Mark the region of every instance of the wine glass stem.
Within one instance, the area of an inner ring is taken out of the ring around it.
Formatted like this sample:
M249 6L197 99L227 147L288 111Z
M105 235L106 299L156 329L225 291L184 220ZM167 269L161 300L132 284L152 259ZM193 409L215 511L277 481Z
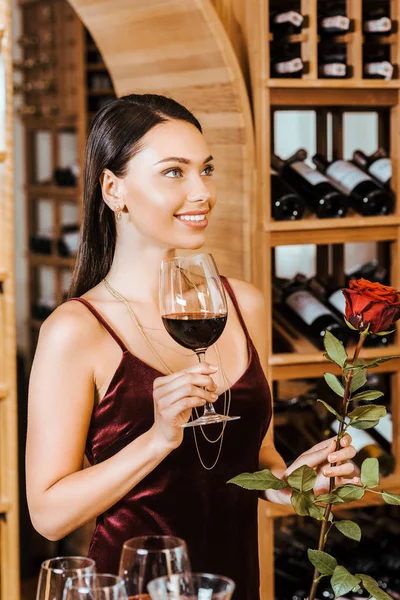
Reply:
M212 403L207 401L205 402L203 416L216 415L216 412ZM197 356L200 363L205 362L205 350L198 350L200 351L196 351Z

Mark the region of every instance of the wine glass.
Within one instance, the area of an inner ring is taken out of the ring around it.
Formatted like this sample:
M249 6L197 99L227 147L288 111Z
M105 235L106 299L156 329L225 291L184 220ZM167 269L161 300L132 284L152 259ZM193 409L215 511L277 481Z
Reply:
M158 578L152 581L148 584L151 600L230 600L235 588L235 583L230 578L204 573L188 573L184 574L177 574Z
M213 258L210 254L198 254L185 257L176 257L162 261L160 272L160 310L163 323L167 331L175 341L186 348L193 350L197 355L199 362L204 362L207 348L216 342L224 330L227 319L227 304L223 285ZM206 402L202 416L181 426L185 427L204 425L238 419L239 417L217 414L211 402Z
M88 575L81 575L70 578L66 581L63 596L63 600L128 600L127 593L124 580L120 577L112 574L96 573Z
M95 561L89 558L76 556L78 557L58 557L46 560L41 565L36 596L36 600L61 600L66 580L71 577L79 575L88 575L95 572Z
M129 600L151 600L147 592L147 584L152 580L161 576L181 573L190 571L190 564L188 556L186 543L182 539L172 536L146 536L133 538L124 543L120 559L119 574L124 580Z

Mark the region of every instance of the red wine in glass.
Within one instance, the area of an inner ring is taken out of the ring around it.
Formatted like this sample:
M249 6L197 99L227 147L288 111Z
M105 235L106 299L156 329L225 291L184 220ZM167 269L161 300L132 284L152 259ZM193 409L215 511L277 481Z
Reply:
M209 254L198 254L184 257L175 257L171 259L162 261L160 273L160 310L164 326L173 339L182 346L195 352L200 362L204 361L207 348L216 342L223 332L227 321L227 306L224 288L218 273L213 257ZM206 402L202 416L183 425L185 427L218 423L239 418L231 416L217 414L212 403Z

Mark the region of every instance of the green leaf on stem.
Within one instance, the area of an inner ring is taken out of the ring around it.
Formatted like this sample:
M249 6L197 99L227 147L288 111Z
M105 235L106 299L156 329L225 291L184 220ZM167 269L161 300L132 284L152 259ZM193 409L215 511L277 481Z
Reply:
M257 490L262 491L268 489L280 490L288 486L285 481L274 476L268 468L260 471L252 473L242 473L231 479L226 483L232 483L249 490Z
M361 581L361 577L352 575L349 571L342 566L337 566L334 571L330 581L336 597L341 596L349 592L355 588Z
M344 320L346 324L350 329L354 331L358 331L357 328L354 327L350 322L345 319L347 318L344 318Z
M392 597L380 588L377 582L370 576L362 574L358 574L355 576L360 577L363 586L371 596L377 600L392 600Z
M358 542L361 540L361 530L359 526L354 522L350 520L341 520L343 521L338 521L334 524L339 531L345 536Z
M395 332L396 330L395 329L391 330L378 332L377 331L375 335L382 336L388 335Z
M386 415L386 408L381 405L368 405L364 406L360 406L356 408L347 415L352 421L357 420L370 421L374 421L378 420Z
M363 461L361 468L361 483L366 487L373 488L379 486L379 461L375 458L368 458Z
M338 504L342 504L344 503L343 499L338 496L334 493L329 493L331 494L322 494L316 497L315 501L324 503L325 504L331 504L335 505Z
M359 420L354 421L356 422L349 422L349 425L359 430L364 430L375 427L379 422L379 419L375 421Z
M338 395L343 398L344 394L344 388L336 376L330 373L324 373L324 378L329 387Z
M348 358L347 353L342 343L330 332L326 330L323 340L325 349L327 353L329 358L335 363L342 368L345 364Z
M374 368L378 366L382 363L389 361L393 359L400 358L400 355L393 355L391 356L383 357L375 359L374 361L361 368L365 369Z
M296 513L300 516L310 516L310 506L314 506L312 500L306 495L302 493L295 489L293 489L291 497L291 503Z
M293 471L287 478L287 481L290 486L296 490L303 492L309 491L313 489L317 476L314 470L310 466L304 465Z
M353 401L370 401L375 400L383 396L383 392L375 390L366 390L368 391L361 392L357 394L350 399Z
M323 400L321 399L317 399L317 402L321 402L325 407L328 411L335 415L336 417L339 421L344 422L344 420L342 416L330 405Z
M395 494L382 490L382 497L384 501L388 504L393 505L400 505L400 495Z
M307 554L308 554L308 558L317 571L323 576L332 575L334 571L337 566L337 562L335 558L327 553L322 551L312 549L308 549Z
M367 376L365 371L363 367L359 367L359 370L355 371L353 376L352 377L350 385L350 392L353 393L365 384L367 380Z
M348 503L357 500L361 499L365 494L365 490L361 487L354 484L343 484L332 491L342 499L344 503Z
M365 359L358 358L355 363L352 363L348 362L345 367L344 371L356 370L356 369L365 367L366 363Z

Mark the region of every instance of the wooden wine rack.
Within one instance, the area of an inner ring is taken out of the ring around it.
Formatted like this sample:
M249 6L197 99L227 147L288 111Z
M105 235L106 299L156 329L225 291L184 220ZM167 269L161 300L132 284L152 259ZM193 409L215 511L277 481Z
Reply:
M352 68L352 78L338 80L318 78L318 59L317 0L301 0L301 13L307 16L305 29L290 41L301 42L303 60L308 62L308 72L300 79L279 79L270 77L270 45L273 37L269 30L269 0L251 0L248 4L246 18L242 25L246 33L255 129L258 182L258 199L255 209L258 226L255 247L259 249L258 260L254 262L253 279L263 290L267 300L268 320L267 338L269 342L268 359L266 370L270 382L286 379L298 379L310 377L322 377L324 372L333 370L313 344L300 335L294 336L288 327L280 325L281 334L292 342L293 352L274 353L272 346L273 313L271 275L273 271L273 251L275 247L296 244L315 244L317 248L317 270L326 264L327 245L333 245L338 267L338 282L343 281L343 244L350 242L389 242L391 285L400 290L400 138L398 134L400 123L400 79L395 78L389 81L366 79L362 78L362 63L364 38L362 30L363 0L347 0L347 13L352 23L352 32L340 37L340 41L346 43L348 63ZM325 155L327 150L326 112L331 112L333 122L332 145L332 159L343 158L343 112L370 110L378 112L379 143L390 149L393 165L392 187L398 197L393 215L378 217L364 217L352 212L346 218L322 220L310 215L300 221L276 222L271 216L270 179L270 158L274 143L273 114L276 109L310 109L316 111L316 149ZM259 518L261 585L262 600L271 600L274 596L274 518L294 513L291 507L260 503ZM392 414L394 433L392 449L397 461L396 471L381 482L384 488L400 493L400 360L396 359L383 365L381 371L392 373ZM386 38L379 38L378 43L390 44L390 55L393 63L400 65L400 35L397 31ZM395 346L365 349L362 356L400 355L400 337L398 328ZM391 17L397 25L400 17L400 0L390 0ZM376 498L369 495L356 506L376 503ZM390 127L387 117L390 113Z
M0 46L0 60L2 64L0 84L4 101L1 105L1 113L2 131L0 131L0 183L1 187L0 202L0 600L11 598L19 599L19 562L18 523L19 503L18 498L17 421L16 360L16 347L14 273L14 208L13 185L13 108L11 15L12 3L8 0L0 0L0 21L1 25Z

